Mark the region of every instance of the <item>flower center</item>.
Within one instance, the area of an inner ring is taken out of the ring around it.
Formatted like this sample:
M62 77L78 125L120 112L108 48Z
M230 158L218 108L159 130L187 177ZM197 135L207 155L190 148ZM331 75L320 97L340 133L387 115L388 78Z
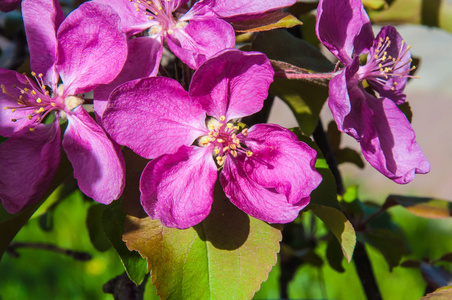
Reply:
M199 145L203 147L210 145L214 145L214 156L216 161L219 166L223 165L226 157L230 154L233 157L237 157L238 153L244 153L247 157L251 157L254 154L249 150L244 149L237 135L238 133L244 137L248 135L248 129L245 128L239 133L241 127L230 121L226 123L225 120L225 116L221 116L219 121L214 118L210 118L207 124L208 129L210 130L207 136L202 136L199 140Z
M146 1L142 0L129 0L130 2L134 2L135 10L142 13L147 17L150 22L151 26L148 31L149 35L153 36L162 32L163 30L163 35L167 33L172 34L174 28L183 28L188 22L177 22L173 15L173 11L178 7L174 7L174 1L170 0L150 0Z
M4 110L9 109L13 113L17 113L20 117L11 119L12 123L20 119L24 118L24 114L30 121L29 128L31 132L38 125L52 112L61 112L64 119L65 115L64 110L71 110L83 103L83 98L76 96L68 96L65 98L62 97L64 90L63 85L58 86L56 94L43 83L43 74L36 75L36 72L32 72L33 77L36 79L36 83L31 81L27 76L23 75L21 82L23 82L27 87L20 88L16 85L8 87L1 83L2 92L15 102L16 105L7 107L3 107Z
M405 41L402 41L397 52L397 57L393 57L387 53L392 51L391 47L395 47L388 36L384 39L380 37L377 47L373 47L369 53L366 65L360 67L358 73L361 80L366 79L382 86L386 85L389 79L396 78L402 78L406 77L417 78L419 77L408 74L417 67L414 66L410 67L412 61L409 50L410 50L411 46L405 46ZM393 79L391 90L394 90L397 85L397 81Z

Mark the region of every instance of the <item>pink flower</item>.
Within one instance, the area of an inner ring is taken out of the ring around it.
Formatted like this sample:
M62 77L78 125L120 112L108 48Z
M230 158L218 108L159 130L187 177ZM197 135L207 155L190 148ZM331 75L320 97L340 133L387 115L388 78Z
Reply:
M189 0L153 0L149 1L141 0L93 0L99 3L107 4L114 8L121 17L123 30L130 36L140 33L147 33L155 42L160 44L160 50L156 53L145 53L141 55L150 55L152 61L153 54L158 56L157 62L159 63L162 52L162 47L164 40L172 52L191 68L195 69L209 57L226 48L233 48L235 44L235 31L227 21L246 20L260 16L266 12L295 4L295 0L276 0L271 1L251 0L211 0L189 1L194 4L190 9L187 4Z
M239 126L237 120L257 112L261 109L274 73L268 60L262 53L227 50L220 53L202 64L194 75L188 92L175 80L163 77L146 78L125 83L112 92L103 116L103 122L106 129L117 142L127 146L143 157L153 159L144 170L140 181L141 202L145 210L152 218L157 218L167 227L186 228L199 224L209 213L213 199L214 186L220 169L220 181L226 195L236 206L253 217L272 223L284 223L292 221L309 202L311 193L321 181L321 177L314 169L316 152L298 139L292 132L277 125L259 124L247 129Z
M63 147L74 169L74 175L82 192L99 202L107 204L121 195L124 185L124 162L118 147L112 142L104 131L89 115L82 106L84 99L82 94L88 92L98 85L112 81L120 71L127 55L127 45L126 36L119 30L119 17L109 6L91 3L84 4L70 14L65 20L58 1L38 0L23 0L22 9L30 54L34 80L10 70L0 70L0 79L2 91L0 95L0 135L10 138L0 145L0 198L6 210L14 214L42 197L52 181L60 162L60 119L67 120L68 124L63 137Z
M319 39L339 60L345 67L341 73L331 80L328 103L340 131L344 132L353 137L360 143L364 157L370 164L384 175L398 183L403 184L412 181L416 173L423 174L430 171L430 164L423 154L415 139L415 134L408 120L398 106L404 102L406 97L403 93L410 72L411 55L408 47L394 27L388 26L383 28L375 39L372 30L369 18L363 7L361 0L343 0L339 1L325 0L320 0L318 8L316 29ZM364 65L360 65L360 58L362 54L367 54L367 61ZM368 89L364 88L364 82L369 85ZM367 89L374 90L369 93Z

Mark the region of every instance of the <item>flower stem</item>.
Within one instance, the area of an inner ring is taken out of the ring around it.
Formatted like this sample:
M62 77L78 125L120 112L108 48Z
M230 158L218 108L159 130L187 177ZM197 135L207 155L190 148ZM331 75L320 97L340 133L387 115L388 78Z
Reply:
M282 70L284 71L276 71L274 76L277 78L297 79L301 80L306 79L331 79L338 74L334 73L299 73L289 72Z

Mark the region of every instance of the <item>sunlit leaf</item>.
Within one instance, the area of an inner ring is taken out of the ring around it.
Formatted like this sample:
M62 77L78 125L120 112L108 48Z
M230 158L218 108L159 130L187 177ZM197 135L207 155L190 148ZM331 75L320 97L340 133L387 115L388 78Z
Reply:
M152 278L152 282L156 287L158 295L163 299L248 299L258 290L262 282L267 279L268 273L276 263L281 233L279 228L248 216L229 202L219 186L217 185L211 213L203 222L191 228L183 230L163 227L159 221L148 218L127 217L124 238L129 249L138 251L147 259Z
M275 12L268 13L264 16L260 18L238 22L232 22L231 24L236 32L254 32L267 31L279 28L289 28L298 25L302 25L302 22L295 17L289 13L281 11L273 11Z
M252 45L252 50L265 53L270 59L287 63L306 70L317 72L330 72L334 69L332 63L322 55L319 50L307 42L293 36L286 31L280 30L271 30L273 31L259 33L254 41ZM317 125L320 112L328 96L328 88L317 84L313 81L276 78L270 88L270 92L276 95L286 102L294 114L301 129L307 135L311 135Z
M395 205L401 205L414 215L426 218L439 219L448 218L452 216L452 203L446 200L437 199L425 197L417 197L394 195L389 195L383 207L387 208L391 207Z
M388 6L385 0L362 0L363 4L366 9L376 10L380 10L387 7Z
M332 207L325 206L312 204L309 208L324 222L326 226L333 234L339 242L343 253L348 262L350 262L352 257L356 241L355 231L352 225L342 212Z
M118 200L106 207L102 216L103 229L106 236L118 254L130 279L138 285L142 282L145 276L148 272L147 267L146 260L140 256L138 252L129 250L122 240L122 236L124 229L125 213L122 211L120 201Z

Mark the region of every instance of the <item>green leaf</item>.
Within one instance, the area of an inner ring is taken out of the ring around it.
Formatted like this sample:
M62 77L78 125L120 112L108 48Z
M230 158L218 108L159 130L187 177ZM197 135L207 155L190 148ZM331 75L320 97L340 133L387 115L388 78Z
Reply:
M349 263L351 261L356 241L355 231L352 225L342 212L332 207L324 206L320 205L310 204L309 207L315 214L318 217L323 221L325 225L333 234L339 242L344 256Z
M102 216L106 207L108 207L102 204L95 204L90 206L87 213L86 223L89 235L90 240L94 247L99 251L103 252L108 250L112 246L110 242L107 238L103 229L102 220Z
M306 70L317 72L330 72L334 69L332 63L322 55L319 50L304 40L298 39L286 31L280 30L271 30L273 31L259 33L254 41L252 45L252 50L263 52L271 59L278 61L287 63ZM320 112L328 96L328 88L324 86L320 86L316 81L295 80L282 78L276 78L270 87L270 93L274 94L281 98L287 104L294 114L301 129L307 136L311 135L317 125Z
M375 10L380 10L384 8L388 7L388 6L385 0L362 0L363 4L366 9Z
M393 0L387 9L380 11L369 11L369 15L373 23L379 23L383 24L390 23L403 23L420 24L438 27L448 31L452 33L452 3L449 1L429 0L431 1L415 0Z
M357 234L358 240L361 242L366 243L380 251L386 260L389 266L390 270L394 267L399 265L400 261L403 256L412 253L408 245L405 237L401 231L399 230L380 228L375 229L371 229Z
M326 253L326 257L330 266L335 270L340 273L346 272L342 265L343 256L341 247L336 238L330 238L327 245Z
M121 208L120 201L114 201L113 203L106 207L102 217L103 228L106 236L118 254L130 279L138 285L144 280L144 278L148 271L147 269L146 260L141 257L139 253L128 249L122 239L124 228L125 215Z
M391 207L395 205L401 205L413 214L420 217L436 219L441 219L448 218L452 216L452 203L446 200L437 199L425 197L417 197L394 195L389 195L383 207L387 208Z
M159 221L148 218L127 217L124 238L129 249L139 251L141 255L147 258L152 277L152 282L156 287L158 295L163 299L250 299L259 288L262 282L266 280L271 269L276 264L281 233L279 228L248 216L229 202L218 183L215 190L215 198L210 215L201 223L189 229L181 230L162 226Z
M280 28L288 28L293 27L297 25L302 25L302 22L295 17L289 13L281 11L273 11L275 12L268 13L264 16L260 18L244 21L231 23L235 31L240 32L254 32L267 31Z

